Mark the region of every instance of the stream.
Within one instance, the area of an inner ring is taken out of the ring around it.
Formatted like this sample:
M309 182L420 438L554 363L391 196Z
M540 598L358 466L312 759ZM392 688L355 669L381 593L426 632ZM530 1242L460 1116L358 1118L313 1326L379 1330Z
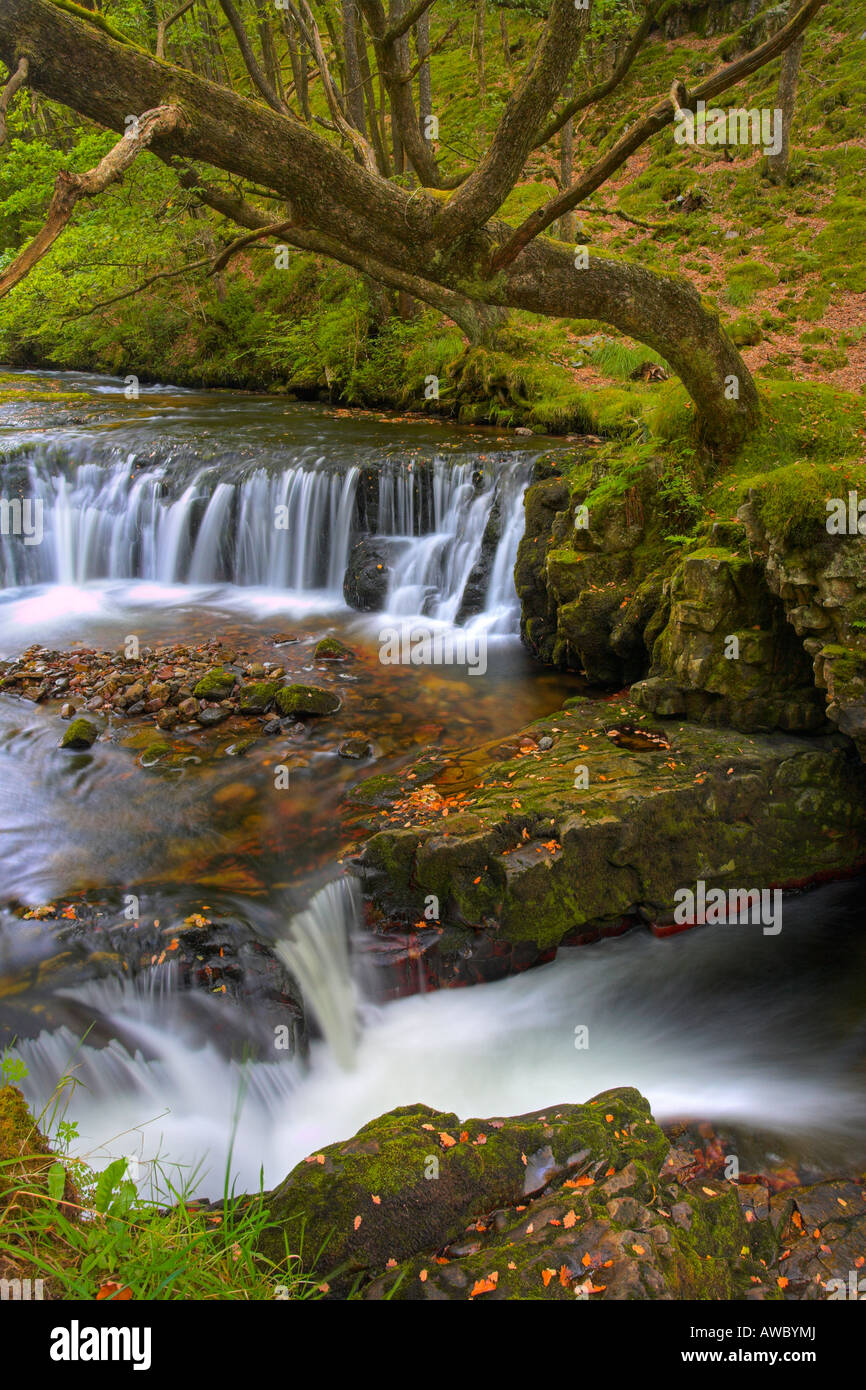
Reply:
M706 927L661 940L645 931L559 953L556 961L496 983L384 1001L355 946L360 929L357 895L338 860L353 831L344 797L363 778L399 770L426 748L456 759L464 749L512 734L583 688L577 678L537 666L522 647L512 574L533 456L552 443L270 397L149 387L127 401L122 380L83 373L23 373L30 383L59 383L76 400L0 406L4 494L43 500L41 543L3 534L0 554L0 659L32 647L121 651L131 635L143 647L202 647L218 638L250 662L280 659L290 680L316 684L325 669L313 648L328 635L347 644L355 658L326 672L343 700L338 713L232 754L232 736L217 729L179 734L171 767L152 766L136 722L109 716L109 736L82 754L59 749L59 703L0 694L0 1045L12 1045L29 1069L23 1088L39 1110L71 1070L77 1083L64 1093L65 1116L79 1125L74 1150L95 1162L125 1153L142 1188L153 1182L155 1159L207 1197L220 1194L227 1162L239 1190L277 1183L296 1162L390 1108L419 1100L465 1117L520 1113L627 1084L643 1090L659 1120L693 1119L740 1128L761 1151L819 1172L836 1163L862 1166L866 1131L866 952L862 879L792 895L778 942L742 926ZM247 1003L186 989L172 960L126 974L99 964L107 942L80 911L74 931L59 912L72 904L117 913L132 894L140 929L201 914L234 920L292 970L316 1024L306 1053L267 1049L274 1022ZM379 659L381 629L407 623L450 635L459 630L486 640L486 669L388 664ZM356 612L343 599L343 576L359 536L384 546L390 569L384 612ZM498 521L477 611L461 612L496 507ZM340 743L354 737L370 744L361 761L339 756ZM275 789L275 763L290 767L289 790Z

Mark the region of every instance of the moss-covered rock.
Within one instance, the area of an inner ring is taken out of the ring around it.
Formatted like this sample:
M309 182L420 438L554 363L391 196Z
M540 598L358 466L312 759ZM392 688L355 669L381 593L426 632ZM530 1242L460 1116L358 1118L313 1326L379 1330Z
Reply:
M86 718L78 717L71 722L65 732L60 742L60 747L75 750L81 750L90 748L96 740L99 732L96 726Z
M271 1217L279 1224L265 1239L266 1249L296 1248L302 1232L304 1255L313 1256L333 1298L355 1287L368 1299L570 1298L742 1298L758 1284L774 1297L752 1252L755 1241L733 1187L726 1183L685 1186L670 1180L663 1168L671 1149L642 1095L623 1087L601 1094L583 1105L562 1104L519 1117L465 1120L420 1104L401 1107L364 1126L350 1141L329 1146L300 1163L270 1198Z
M342 702L337 695L320 687L294 683L281 689L276 692L276 706L282 716L300 715L321 716L332 714L340 709Z
M437 895L441 923L462 925L509 942L533 942L541 951L555 946L570 934L598 934L640 917L661 924L671 921L677 890L702 881L722 889L801 883L817 876L843 872L862 862L866 814L866 773L838 735L816 738L741 733L686 722L666 726L670 748L619 746L607 733L621 722L636 728L647 725L647 714L634 704L581 700L530 727L535 745L547 734L552 748L516 755L486 765L482 781L449 814L446 828L435 781L418 777L377 788L376 809L400 802L400 822L380 830L381 816L369 813L370 836L360 857L373 903L387 913L399 912L409 924L421 919L427 894Z
M242 686L239 699L240 709L242 713L265 713L273 704L279 688L275 682L263 681L253 681Z
M228 698L233 691L236 681L235 673L219 668L212 668L196 683L193 689L193 694L197 699L220 700Z
M353 657L351 649L335 637L330 636L320 640L314 650L314 656L316 660L347 660Z

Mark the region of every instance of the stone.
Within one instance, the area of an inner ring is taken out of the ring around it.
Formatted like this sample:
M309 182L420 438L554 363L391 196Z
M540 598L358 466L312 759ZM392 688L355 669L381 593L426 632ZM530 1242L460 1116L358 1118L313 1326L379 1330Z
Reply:
M353 654L349 648L335 637L327 637L320 640L315 647L314 656L315 660L346 660L352 658Z
M230 696L234 688L236 681L235 673L219 668L212 668L194 685L193 694L196 698L216 701Z
M59 746L66 749L81 750L90 748L97 739L99 730L93 723L82 717L78 717L72 722L64 733Z
M338 753L341 758L354 760L359 760L369 755L371 748L369 741L360 737L345 739L339 746Z
M266 681L256 681L242 686L240 691L239 702L241 712L246 714L265 713L274 702L277 691L277 683Z
M379 611L384 608L388 592L390 577L389 553L387 545L378 538L365 536L355 543L350 554L343 582L343 593L346 603L352 608L362 612Z
M336 694L319 687L300 684L293 684L276 691L276 704L280 714L286 717L290 715L301 715L322 716L334 713L340 709L342 702Z

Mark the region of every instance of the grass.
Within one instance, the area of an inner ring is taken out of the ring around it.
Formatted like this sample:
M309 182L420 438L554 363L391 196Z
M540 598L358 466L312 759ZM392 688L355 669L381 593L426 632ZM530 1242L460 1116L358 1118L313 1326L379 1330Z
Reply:
M0 1274L6 1278L42 1278L51 1296L66 1299L236 1300L317 1299L327 1290L309 1270L322 1255L318 1250L309 1258L288 1249L278 1263L258 1252L263 1234L276 1226L270 1219L264 1192L237 1196L231 1177L231 1151L227 1160L221 1203L204 1209L190 1197L201 1174L195 1169L180 1184L171 1179L163 1162L153 1162L149 1199L142 1198L129 1175L127 1159L119 1157L100 1169L68 1152L78 1129L63 1117L76 1082L72 1075L62 1077L44 1110L34 1120L15 1084L27 1075L22 1063L6 1055L0 1069L0 1215ZM239 1119L240 1096L234 1122Z

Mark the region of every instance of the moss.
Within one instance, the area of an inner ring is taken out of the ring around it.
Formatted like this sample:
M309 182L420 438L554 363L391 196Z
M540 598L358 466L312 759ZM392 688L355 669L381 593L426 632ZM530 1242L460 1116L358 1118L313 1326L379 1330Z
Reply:
M92 722L82 717L73 720L67 728L60 742L60 747L78 750L90 748L98 737L98 729Z
M342 702L336 694L318 687L295 683L276 691L276 706L282 716L300 715L322 716L334 713L340 709Z
M193 694L197 699L220 700L230 697L237 679L234 673L218 668L212 668L194 685Z
M337 638L331 637L325 637L318 642L314 650L314 657L318 660L345 660L351 658L353 654L349 648Z
M263 713L273 704L279 688L276 682L262 681L256 681L243 685L240 692L239 700L240 710L245 713Z

